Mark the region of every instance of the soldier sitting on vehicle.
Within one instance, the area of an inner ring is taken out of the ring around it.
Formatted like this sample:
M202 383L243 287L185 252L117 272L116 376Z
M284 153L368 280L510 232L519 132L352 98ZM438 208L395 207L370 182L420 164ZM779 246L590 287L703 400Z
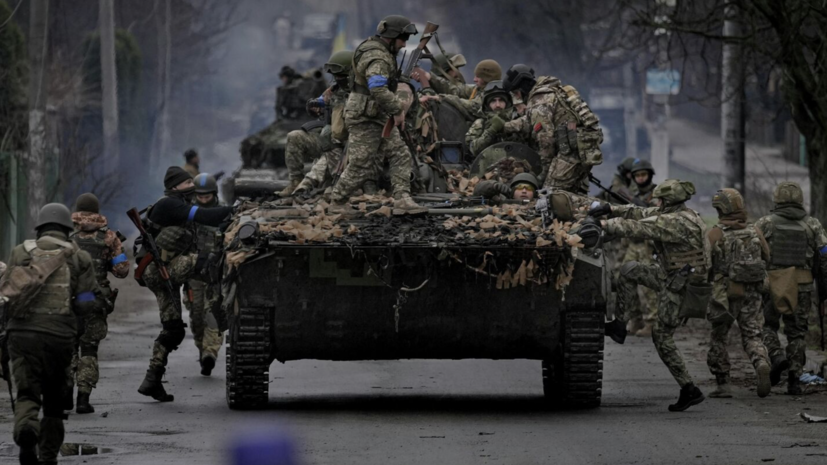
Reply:
M462 83L453 83L438 75L416 68L411 75L412 79L420 83L423 88L431 87L440 95L427 96L426 100L431 99L447 102L462 112L468 120L473 120L482 116L482 94L487 84L493 81L502 79L502 68L495 60L487 59L477 64L475 68L474 86Z
M477 156L488 147L496 143L504 141L520 142L530 146L532 142L529 134L521 131L519 123L515 124L511 121L519 117L513 109L511 94L505 90L502 81L497 80L488 83L483 94L483 117L476 120L469 129L466 135L466 143L473 155Z

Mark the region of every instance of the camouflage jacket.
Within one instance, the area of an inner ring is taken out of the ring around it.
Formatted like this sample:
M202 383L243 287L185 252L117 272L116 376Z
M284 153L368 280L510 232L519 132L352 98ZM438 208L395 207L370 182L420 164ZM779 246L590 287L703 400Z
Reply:
M658 259L663 269L667 272L677 271L687 264L695 268L695 275L706 277L710 264L710 245L706 238L706 225L698 213L682 204L663 209L656 207L643 208L630 205L612 206L611 218L606 222L606 230L609 234L634 239L652 241L658 254Z
M804 255L801 268L810 270L814 270L814 258L827 254L827 234L819 220L808 215L801 206L783 206L774 208L771 214L763 217L754 224L763 234L769 244L770 252L770 258L767 269L774 269L785 268L789 266L781 262L780 257L782 255L780 238L775 237L776 223L793 222L802 224L806 238L806 246L801 241L797 241Z
M104 270L112 273L116 277L123 280L128 274L130 265L122 244L116 233L107 227L107 220L103 215L89 212L76 212L71 215L76 231L73 235L73 239L100 240L103 249L100 256L92 256L93 260L100 269L98 281L100 285L108 287ZM99 278L103 274L103 279Z
M616 173L613 177L612 182L610 187L611 191L629 198L633 197L637 195L637 186L634 182L626 183L620 175ZM601 191L597 197L607 202L614 204L620 204L615 198L605 191Z
M345 109L345 121L348 126L363 123L371 123L384 125L388 118L401 112L403 108L401 103L395 94L397 86L397 64L395 55L391 53L389 45L377 37L373 37L361 43L354 52L353 67L353 88L348 97Z
M472 100L478 97L481 98L482 92L473 84L467 84L459 82L453 82L432 72L430 82L431 87L439 94L453 95L466 100Z
M490 120L496 114L490 111L485 113L483 117L478 119L472 124L467 133L465 142L474 156L478 155L489 146L504 141L518 142L531 146L532 142L529 133L522 131L522 124L516 116L516 112L512 114L512 121L507 121L501 133L495 133L489 130Z

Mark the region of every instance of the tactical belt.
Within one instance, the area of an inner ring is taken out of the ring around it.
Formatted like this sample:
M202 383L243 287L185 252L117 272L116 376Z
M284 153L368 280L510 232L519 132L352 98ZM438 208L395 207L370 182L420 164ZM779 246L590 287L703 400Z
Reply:
M706 265L706 261L704 251L703 249L698 249L686 252L679 252L664 254L665 264L667 271L680 270L686 265L693 267L700 267Z

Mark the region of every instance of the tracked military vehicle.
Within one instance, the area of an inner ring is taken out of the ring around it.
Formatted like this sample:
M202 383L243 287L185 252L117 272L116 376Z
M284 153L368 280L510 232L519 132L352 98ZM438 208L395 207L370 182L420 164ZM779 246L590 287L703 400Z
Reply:
M598 407L601 401L604 322L609 284L598 226L581 224L585 210L560 212L559 202L545 197L535 204L508 204L494 207L455 193L419 199L429 210L414 215L392 209L392 200L377 196L351 198L353 210L345 214L328 214L325 202L301 204L282 201L246 205L236 216L225 237L224 305L229 319L226 392L228 405L235 410L265 407L271 384L277 399L279 384L270 382L272 363L306 359L337 360L464 359L470 358L538 360L537 368L548 403L564 407ZM470 193L476 178L459 183Z

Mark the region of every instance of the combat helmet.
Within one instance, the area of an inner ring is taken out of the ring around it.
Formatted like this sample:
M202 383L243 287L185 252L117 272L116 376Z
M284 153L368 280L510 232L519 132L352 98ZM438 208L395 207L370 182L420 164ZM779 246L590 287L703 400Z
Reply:
M207 194L212 193L214 194L218 192L217 182L214 176L207 173L201 173L195 177L193 181L195 185L195 194Z
M507 70L504 82L505 87L510 93L518 90L523 93L523 98L526 99L529 93L536 83L536 79L534 69L524 64L516 64Z
M661 199L663 206L669 206L682 203L690 199L696 192L694 184L688 181L682 181L674 179L668 179L656 187L653 193L653 198L657 198Z
M799 184L791 181L787 181L779 184L775 189L773 193L773 202L776 204L792 204L803 205L804 200L803 196L803 192Z
M490 111L489 104L490 99L497 97L502 97L506 102L506 108L513 107L512 95L504 88L503 81L499 80L488 82L483 92L483 104L482 111L486 112Z
M725 188L716 192L712 199L712 205L718 212L720 216L730 215L737 212L743 211L745 208L744 200L739 191L733 188Z
M71 213L65 205L58 203L51 203L42 207L38 214L35 229L38 229L47 224L56 224L61 226L70 230L74 229L74 224L71 217Z
M328 62L324 64L324 71L334 76L339 75L348 75L351 71L353 56L354 55L353 51L340 51L335 53L329 58Z
M654 169L652 165L649 161L645 160L638 159L634 159L629 172L633 175L638 172L643 171L648 171L652 177L655 173Z
M534 186L535 190L540 187L538 179L532 173L528 172L523 172L514 176L511 181L509 185L512 189L513 187L519 184L530 184Z
M618 174L624 177L631 172L632 167L636 159L637 158L631 157L625 157L622 161L617 167Z
M407 40L408 37L412 35L416 35L418 32L415 25L406 17L399 15L390 15L382 19L377 26L377 35L384 38L396 39L398 38Z
M100 208L99 199L93 193L89 192L80 195L77 199L75 203L77 212L81 212L100 213Z

